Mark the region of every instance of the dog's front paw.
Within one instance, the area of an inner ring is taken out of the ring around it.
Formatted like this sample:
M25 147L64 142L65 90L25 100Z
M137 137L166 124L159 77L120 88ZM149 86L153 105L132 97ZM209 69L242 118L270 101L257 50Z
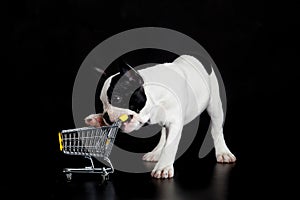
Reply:
M145 154L142 159L145 161L153 162L157 162L160 156L161 152L161 150L154 150L156 151L152 151Z
M156 166L155 169L151 172L151 176L158 179L171 178L174 176L174 169L173 165L169 165L161 168L160 167L156 169Z
M225 153L220 153L216 155L217 161L219 163L234 163L236 161L236 157L230 152L223 152Z

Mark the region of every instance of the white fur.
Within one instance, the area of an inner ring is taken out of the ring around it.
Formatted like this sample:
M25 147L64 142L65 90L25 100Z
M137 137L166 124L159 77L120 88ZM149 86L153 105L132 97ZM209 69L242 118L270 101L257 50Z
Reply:
M158 64L154 66L139 71L144 81L144 87L147 100L145 107L138 114L128 109L116 108L109 104L106 93L113 76L109 77L105 82L103 86L100 98L103 104L103 111L108 113L111 121L115 121L121 114L128 114L133 115L133 119L129 122L125 123L122 130L127 133L138 129L146 122L150 122L150 124L159 124L163 126L160 142L152 151L144 155L143 159L146 161L157 161L151 175L156 178L170 178L174 176L174 170L173 165L181 135L183 126L190 122L202 113L206 108L212 120L212 129L211 133L214 141L216 156L218 162L226 163L235 162L236 158L229 150L225 142L223 134L223 126L224 118L221 99L220 99L218 82L213 69L210 76L206 71L202 65L196 58L186 55L182 55L171 63Z

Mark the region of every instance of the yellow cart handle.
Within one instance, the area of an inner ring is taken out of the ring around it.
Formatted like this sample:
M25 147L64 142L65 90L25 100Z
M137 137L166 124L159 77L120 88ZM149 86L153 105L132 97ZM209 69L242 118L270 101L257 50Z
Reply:
M128 115L124 114L120 116L119 119L123 122L127 121L128 119Z
M58 135L59 137L59 143L60 151L64 150L63 149L63 144L62 135L59 131Z

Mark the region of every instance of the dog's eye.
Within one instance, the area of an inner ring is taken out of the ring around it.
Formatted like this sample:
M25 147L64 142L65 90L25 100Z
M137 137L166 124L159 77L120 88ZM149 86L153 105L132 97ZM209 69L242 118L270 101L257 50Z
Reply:
M136 112L137 113L141 112L140 111L140 109L135 107L136 106L131 105L130 104L129 109Z
M118 95L113 95L112 98L112 102L116 104L120 103L122 101L122 97Z

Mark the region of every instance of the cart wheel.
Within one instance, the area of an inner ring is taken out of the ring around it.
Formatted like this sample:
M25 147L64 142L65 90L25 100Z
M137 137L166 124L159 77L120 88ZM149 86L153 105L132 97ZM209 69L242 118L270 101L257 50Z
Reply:
M105 185L109 179L109 176L107 175L101 175L102 179L101 177L100 185Z
M100 186L103 186L104 185L106 181L105 180L105 176L103 175L101 175L101 179L99 183Z
M108 175L103 175L104 177L102 178L106 181L110 180L109 179L109 175L107 174Z
M108 174L106 175L101 175L102 177L101 183L103 183L109 180L109 175Z
M72 173L67 173L66 175L67 181L71 181L72 179Z

